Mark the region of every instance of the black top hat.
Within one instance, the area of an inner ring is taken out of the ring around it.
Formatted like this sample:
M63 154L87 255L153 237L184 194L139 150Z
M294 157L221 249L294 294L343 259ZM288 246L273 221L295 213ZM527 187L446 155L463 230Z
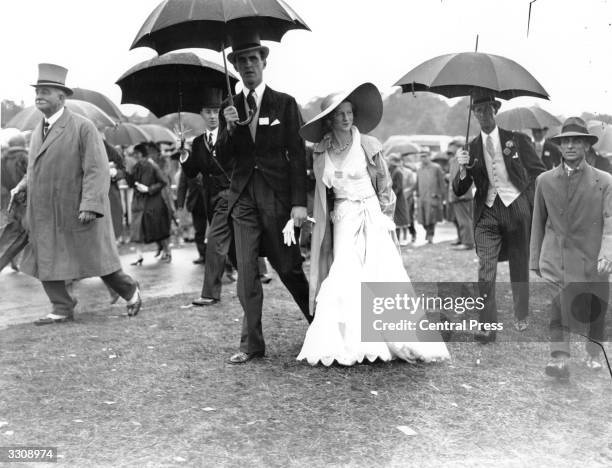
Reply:
M576 117L569 117L563 124L561 131L561 133L550 138L552 140L559 145L561 139L565 137L578 137L583 138L588 141L592 145L598 142L598 136L589 133L586 124L583 119Z
M254 31L243 30L236 30L230 34L230 43L233 51L227 57L230 62L235 65L235 59L237 54L258 50L261 51L262 60L266 59L269 53L269 48L260 44L260 37L258 33Z
M37 83L30 86L37 87L42 86L60 88L69 96L73 94L73 90L65 86L65 81L68 70L62 66L46 63L42 63L38 65L39 72Z
M207 108L220 108L222 103L223 97L223 90L219 88L207 88L203 90L199 104L200 109Z

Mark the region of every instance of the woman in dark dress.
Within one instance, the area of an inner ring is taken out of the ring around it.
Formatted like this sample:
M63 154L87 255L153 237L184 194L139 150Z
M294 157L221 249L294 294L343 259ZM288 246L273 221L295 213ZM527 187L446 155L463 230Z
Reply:
M170 227L170 218L167 206L162 195L162 190L167 184L167 178L156 163L149 156L157 151L154 143L143 143L135 146L134 154L138 160L128 177L129 185L135 188L132 204L131 238L133 242L146 244L154 242L158 243L158 252L163 252L161 261L169 263L172 259L169 245ZM143 259L142 250L137 246L137 260L132 264L141 266Z

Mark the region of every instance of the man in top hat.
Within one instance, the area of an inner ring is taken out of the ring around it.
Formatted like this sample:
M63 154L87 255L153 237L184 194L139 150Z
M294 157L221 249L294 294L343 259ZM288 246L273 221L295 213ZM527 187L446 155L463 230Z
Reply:
M536 153L540 158L548 170L559 165L562 159L561 151L557 145L545 138L548 130L547 126L542 128L532 128L531 130Z
M222 93L220 89L208 88L202 97L202 107L200 113L204 122L205 132L194 139L191 154L183 152L180 159L183 170L187 177L194 178L201 174L209 225L208 236L204 254L205 260L205 271L202 291L200 297L194 300L193 304L199 306L208 306L219 302L221 290L221 280L230 256L231 262L235 264L233 238L228 219L228 204L230 181L232 170L232 160L228 159L221 162L217 157L215 147L218 138L219 112L221 104Z
M599 139L594 135L589 134L584 121L577 117L571 117L564 122L561 133L552 139L561 146L563 161L560 166L537 177L530 251L530 269L553 285L550 326L552 359L545 368L547 375L563 379L569 377L568 359L570 355L569 331L583 332L586 327L589 339L599 343L604 340L605 318L610 290L608 276L612 271L612 175L586 164L586 156L590 148ZM590 369L598 370L603 367L599 361L600 347L589 340L586 344L586 364Z
M472 110L480 125L481 133L469 143L469 151L458 151L457 158L460 168L453 181L453 190L457 196L461 196L474 184L476 188L474 203L474 226L476 253L479 259L478 279L480 287L480 296L484 298L484 307L480 313L480 330L474 336L483 345L496 339L495 327L489 325L497 322L497 308L495 294L495 285L498 261L509 260L509 265L514 307L515 327L518 331L524 331L527 327L529 292L529 242L535 177L547 169L536 154L528 137L522 134L505 130L497 127L494 117L502 104L490 94L474 95Z
M40 279L53 307L52 313L36 321L37 325L58 323L73 319L76 301L69 292L65 282L99 275L106 285L126 300L128 315L136 315L142 306L138 284L122 271L113 233L108 194L110 181L108 161L101 138L92 122L72 112L65 107L65 98L73 93L65 84L67 70L57 65L43 63L39 65L39 78L34 87L36 91L35 105L45 116L33 131L26 177L11 191L12 197L27 189L27 209L26 216L29 232L29 245L26 249L21 265L23 271Z
M223 108L217 147L220 160L234 162L228 208L233 223L238 267L238 294L244 313L240 351L229 359L233 363L243 363L265 354L265 346L261 322L263 294L258 268L258 256L266 256L310 323L308 285L302 266L302 258L298 244L288 246L283 243L282 230L291 218L298 229L307 217L305 143L298 133L302 120L297 103L293 97L270 88L263 80L269 49L260 45L259 36L232 37L232 51L227 57L241 76L244 90ZM237 124L248 119L251 121L245 125Z

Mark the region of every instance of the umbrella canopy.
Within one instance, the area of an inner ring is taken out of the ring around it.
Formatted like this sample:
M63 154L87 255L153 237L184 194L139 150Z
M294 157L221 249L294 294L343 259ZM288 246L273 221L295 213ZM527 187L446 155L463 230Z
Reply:
M601 153L607 154L610 153L612 154L612 125L596 120L592 120L587 123L587 127L589 132L595 135L599 138L598 142L594 145L593 144L594 149Z
M123 122L113 127L108 128L104 131L107 142L113 145L129 146L152 140L152 139L146 131L135 124L127 122Z
M193 137L204 133L205 129L204 122L201 116L195 113L182 112L180 118L181 123L179 127L179 118L178 113L170 114L159 119L158 123L171 130L175 133L184 135L187 137Z
M97 106L116 122L126 121L126 118L115 103L105 95L96 91L83 88L73 88L73 94L67 98L70 99L74 99L88 102Z
M415 154L421 152L421 147L417 144L412 142L409 136L405 135L393 135L386 140L383 145L383 154L387 155L391 153L399 153L400 155L413 153Z
M151 141L158 143L163 142L175 143L177 139L176 135L166 127L156 124L143 124L139 126L143 130L149 135Z
M75 113L85 117L90 120L100 129L114 125L113 120L103 111L95 105L85 101L70 99L65 102L66 107ZM28 130L32 130L43 120L43 115L35 106L31 106L24 109L17 114L7 123L7 127L12 127L17 128L22 131Z
M540 128L552 128L561 125L561 121L548 112L536 106L529 107L519 107L502 112L497 115L495 119L498 125L504 129L521 131L525 129Z
M121 103L128 103L142 105L159 117L167 114L183 111L198 113L202 107L202 99L207 89L211 88L224 89L225 85L225 75L223 67L203 59L192 52L166 54L137 64L122 75L116 82L122 90L122 98ZM233 74L228 74L233 87L238 80Z
M503 99L509 99L519 96L530 96L548 99L548 94L536 79L524 68L513 60L500 56L476 52L464 52L439 56L426 61L410 71L394 84L402 87L403 92L427 91L442 95L449 98L471 95L477 89L486 90Z
M174 50L186 48L204 48L221 52L229 45L232 32L246 29L258 31L261 39L279 42L286 32L293 29L310 30L297 13L282 0L245 0L239 1L217 0L163 0L151 13L137 34L130 49L144 46L152 48L161 54Z

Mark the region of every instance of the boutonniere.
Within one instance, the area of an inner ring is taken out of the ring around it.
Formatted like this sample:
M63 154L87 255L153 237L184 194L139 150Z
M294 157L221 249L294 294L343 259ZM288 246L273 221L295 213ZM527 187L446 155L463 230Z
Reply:
M516 151L516 148L513 141L511 140L510 140L505 143L505 147L503 151L503 154L508 157L510 156L514 159L518 158L518 155Z
M548 151L544 151L544 156L550 156L550 152Z

